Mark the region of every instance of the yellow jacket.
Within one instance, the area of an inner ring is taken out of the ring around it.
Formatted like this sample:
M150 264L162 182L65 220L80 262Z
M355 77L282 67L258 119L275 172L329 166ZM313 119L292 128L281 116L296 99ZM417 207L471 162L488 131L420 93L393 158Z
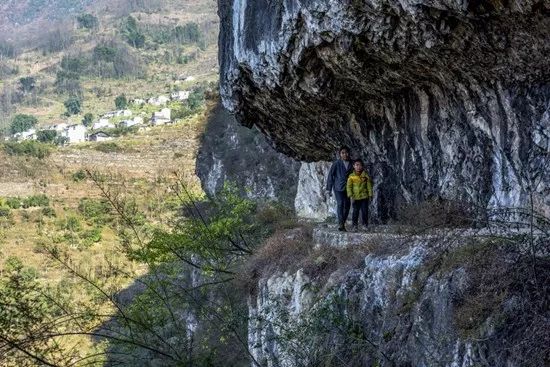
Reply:
M349 176L347 182L347 193L348 197L355 200L359 200L371 198L373 196L372 187L372 182L366 171L364 171L360 174L357 174L354 170Z

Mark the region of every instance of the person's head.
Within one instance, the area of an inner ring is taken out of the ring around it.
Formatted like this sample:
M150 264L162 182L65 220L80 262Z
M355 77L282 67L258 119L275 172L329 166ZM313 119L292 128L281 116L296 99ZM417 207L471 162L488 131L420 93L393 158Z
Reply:
M360 159L354 161L353 165L355 172L359 172L358 173L362 172L364 168L364 164L362 160Z
M342 160L346 160L346 161L350 159L350 149L346 146L342 146L339 150L339 155Z

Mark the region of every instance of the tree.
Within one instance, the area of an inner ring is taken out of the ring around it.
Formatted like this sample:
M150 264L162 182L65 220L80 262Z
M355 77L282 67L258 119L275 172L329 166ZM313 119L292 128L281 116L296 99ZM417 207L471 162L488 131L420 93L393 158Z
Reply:
M36 117L30 115L22 114L17 114L13 119L11 124L10 129L11 134L15 134L21 132L26 131L30 129L36 125L38 121L37 121Z
M42 130L37 132L37 139L39 142L46 143L53 143L56 141L57 135L57 131L55 130Z
M61 70L57 72L55 85L57 93L62 94L62 93L77 94L81 94L81 88L78 74L73 72L64 70Z
M66 109L66 115L69 116L79 114L81 111L81 102L79 98L75 96L72 96L64 102L64 105Z
M31 92L35 87L36 82L35 78L31 76L27 76L19 79L20 86L22 91L25 93Z
M126 38L127 42L135 48L142 48L145 43L145 38L144 34L140 31L138 27L137 22L132 16L129 16L124 23L122 28L122 32Z
M93 29L98 27L99 23L98 18L91 14L87 13L77 16L77 20L79 28Z
M93 114L91 113L86 113L83 118L82 121L83 125L87 127L91 126L93 121Z
M127 106L128 102L126 97L124 96L126 95L120 95L115 98L115 105L117 109L125 109Z

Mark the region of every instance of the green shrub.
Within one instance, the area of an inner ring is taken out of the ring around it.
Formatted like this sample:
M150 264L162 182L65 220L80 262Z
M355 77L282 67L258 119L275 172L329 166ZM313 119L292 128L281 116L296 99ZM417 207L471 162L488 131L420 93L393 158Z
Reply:
M54 209L51 207L46 207L42 208L42 214L43 216L53 218L51 217L56 217L56 213Z
M102 238L101 229L96 227L92 229L83 231L80 236L83 243L86 247L90 247L93 243L97 243L100 242Z
M49 199L46 195L42 194L38 194L40 195L36 195L30 196L24 199L22 203L23 208L38 207L48 207L50 203L49 204Z
M5 200L7 206L12 209L19 209L21 206L21 199L17 197L9 197Z
M99 25L99 21L97 17L91 14L87 13L86 13L78 16L77 15L77 20L79 28L93 29L98 27Z
M3 217L7 218L11 216L11 208L10 208L6 206L0 206L0 217Z
M40 159L47 157L51 152L51 146L47 144L34 141L24 141L22 142L6 142L3 144L3 148L6 153L13 156L16 155L24 155L34 157Z
M38 120L34 116L23 114L16 114L12 120L10 128L10 132L13 134L26 131L32 128L37 124Z
M124 150L121 146L114 142L105 142L103 143L95 144L94 149L104 153L112 153L121 152ZM109 130L113 130L115 129L111 129Z
M43 130L37 132L37 139L39 142L46 143L55 143L55 142L57 138L57 131L55 130Z
M84 198L80 200L78 208L79 211L85 219L89 222L99 225L103 225L109 222L110 218L111 210L111 206L109 202L105 199L98 199Z
M87 177L85 170L81 169L80 169L72 174L72 178L74 182L79 182L85 180Z
M64 105L66 109L66 114L67 116L76 115L80 113L81 111L81 99L75 96L72 96L64 102Z
M82 228L80 221L77 216L71 215L66 218L63 224L64 229L65 229L72 232L79 232Z

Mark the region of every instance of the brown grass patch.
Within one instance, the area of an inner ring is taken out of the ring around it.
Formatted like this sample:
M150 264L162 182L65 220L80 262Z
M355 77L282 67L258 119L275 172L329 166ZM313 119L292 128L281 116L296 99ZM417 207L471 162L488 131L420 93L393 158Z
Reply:
M281 229L268 239L244 265L239 275L238 281L251 295L256 293L258 282L278 273L293 273L303 268L304 273L319 284L323 284L332 276L337 276L333 280L345 275L348 271L360 267L366 255L372 252L373 246L369 244L352 246L341 248L326 246L314 247L312 239L312 228L305 225L291 229Z

